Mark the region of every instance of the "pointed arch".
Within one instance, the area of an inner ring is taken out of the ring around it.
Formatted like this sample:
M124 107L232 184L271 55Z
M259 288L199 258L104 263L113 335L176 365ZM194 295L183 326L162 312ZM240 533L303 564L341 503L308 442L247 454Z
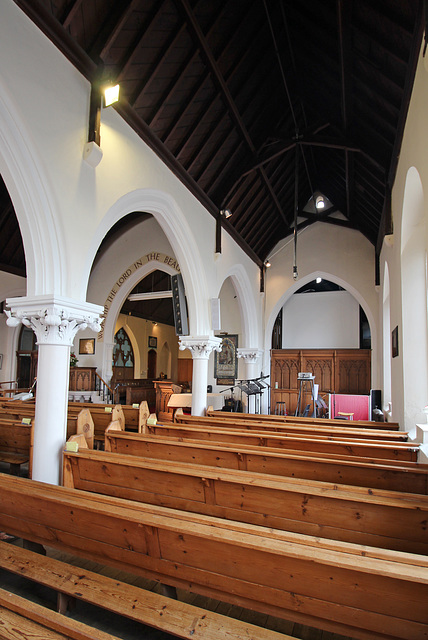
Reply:
M404 429L412 429L415 423L424 419L423 409L427 402L428 377L427 290L427 256L425 244L426 234L425 208L423 186L419 173L415 167L411 167L408 171L405 185L401 226L401 252L402 328L401 332L402 354L398 353L403 367L404 395Z
M267 320L264 339L265 355L265 368L270 364L267 360L270 348L273 328L277 316L280 310L284 305L296 291L306 284L314 280L318 277L328 280L340 286L351 294L357 301L364 311L370 326L372 347L372 352L377 354L377 333L375 320L371 308L360 292L346 281L336 275L323 271L315 271L306 275L293 283L283 294L278 300ZM372 383L376 382L375 378L376 370L374 359L372 359Z
M209 318L208 304L203 304L203 301L208 301L208 291L205 270L199 251L198 244L184 215L173 198L169 194L152 189L138 189L123 196L109 209L93 236L90 249L87 256L82 285L82 295L85 295L94 258L103 239L109 230L119 220L130 213L137 211L147 212L153 215L165 234L179 263L185 286L189 313L189 330L191 335L206 335L211 333Z
M238 306L240 313L242 332L242 347L254 348L259 346L260 332L257 307L254 298L253 290L246 271L242 264L236 264L227 272L219 287L218 294L220 294L221 288L226 280L230 278L236 293Z
M58 218L55 213L54 199L48 188L49 180L43 173L43 164L31 143L31 137L22 121L18 117L19 110L9 100L4 87L0 87L0 171L11 198L18 221L23 241L27 270L27 295L40 295L46 293L53 293L59 295L66 295L66 264L61 259L61 249L64 241L58 223Z

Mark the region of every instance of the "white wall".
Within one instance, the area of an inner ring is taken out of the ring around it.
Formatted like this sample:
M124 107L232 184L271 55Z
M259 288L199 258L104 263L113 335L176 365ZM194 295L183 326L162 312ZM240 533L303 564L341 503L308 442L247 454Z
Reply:
M413 234L409 227L413 213L417 211L419 228L418 256L412 256L425 266L428 243L428 218L426 193L428 186L428 151L426 143L428 136L427 106L428 102L428 58L421 55L419 61L409 107L392 195L393 234L383 244L380 263L381 273L381 282L385 283L385 271L389 272L390 330L397 326L399 338L399 355L394 358L389 357L384 367L390 367L392 410L391 419L398 421L403 429L412 429L416 422L425 422L426 418L422 412L423 408L428 402L428 390L425 385L415 393L413 386L404 373L406 369L417 374L419 370L425 379L427 367L427 356L425 352L427 325L427 309L419 294L417 300L406 302L406 293L403 288L411 289L419 287L420 283L408 282L403 271L402 259L407 239ZM410 182L419 183L419 187L411 193L408 188ZM403 230L403 211L408 208L409 201L413 203L410 211L406 211L406 218ZM420 329L412 331L413 320L417 321ZM426 298L426 285L422 289L422 295ZM416 312L418 319L411 318ZM384 340L390 340L390 336L385 336ZM415 197L418 202L412 202Z
M327 224L317 223L305 228L298 236L297 262L298 270L298 279L294 282L292 273L293 261L293 242L292 238L279 242L277 247L272 251L271 266L266 272L265 331L265 354L270 350L273 325L280 309L301 286L319 277L329 280L339 285L348 292L363 309L369 322L372 342L372 386L377 389L381 379L381 346L378 339L379 327L379 297L380 293L375 284L375 249L363 235L354 230ZM270 359L265 355L264 369L268 370Z
M283 307L283 348L287 349L324 348L359 348L359 304L347 291L334 291L332 292L311 292L293 295Z

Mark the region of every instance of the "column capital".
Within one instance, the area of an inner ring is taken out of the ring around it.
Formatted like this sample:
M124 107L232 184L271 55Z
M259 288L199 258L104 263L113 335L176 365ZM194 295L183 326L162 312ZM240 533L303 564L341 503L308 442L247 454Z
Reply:
M208 359L213 350L220 352L221 348L222 339L214 336L199 336L193 337L187 336L185 337L180 337L179 348L181 350L189 349L191 351L193 359Z
M104 307L59 296L43 295L7 299L6 303L10 310L6 310L7 319L6 324L11 327L15 327L21 324L32 329L36 335L38 344L48 344L72 346L75 335L80 330L84 330L88 327L97 333L101 327L101 315Z
M238 358L242 358L249 364L255 364L260 356L264 353L262 350L255 348L237 348L237 354Z

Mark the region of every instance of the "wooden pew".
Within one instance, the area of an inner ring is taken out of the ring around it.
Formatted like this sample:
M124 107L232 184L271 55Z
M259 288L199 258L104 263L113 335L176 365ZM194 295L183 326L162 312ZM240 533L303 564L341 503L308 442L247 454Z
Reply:
M428 496L294 479L285 479L270 475L191 464L152 460L125 455L80 449L78 453L64 451L63 485L67 487L178 509L310 535L426 555L428 551Z
M419 445L400 442L392 443L377 441L372 441L333 438L325 439L315 436L279 434L273 434L251 431L235 431L213 427L209 429L202 424L193 426L164 424L158 424L148 427L150 433L157 435L239 444L244 446L249 445L257 445L263 447L273 447L288 450L301 450L307 452L314 451L326 454L334 453L338 454L360 456L377 459L412 461L417 461Z
M152 505L55 486L3 474L0 478L0 528L37 543L45 544L139 575L143 575L171 585L268 614L361 639L379 640L383 639L418 640L428 635L428 559L424 556L322 539L196 514L190 514Z
M28 471L29 477L31 477L32 467L32 459L33 437L34 423L32 420L28 423L17 422L12 420L0 420L0 461L9 464L11 473L18 476L22 465L28 463Z
M177 637L210 640L292 640L290 637L184 603L176 601L166 597L91 571L81 569L64 562L15 546L0 543L0 567L53 589L69 597L78 599L138 622L172 634ZM113 640L113 636L41 606L9 593L0 590L0 617L4 614L5 608L21 615L24 619L35 624L39 623L42 628L36 636L37 628L29 627L28 638L40 637L44 640L52 640L43 626L65 634L65 638L76 640ZM13 620L14 627L19 629L21 637L26 637L27 626L21 621Z
M105 435L105 450L161 460L170 460L233 469L247 470L253 472L323 481L343 484L424 494L428 494L428 466L410 462L371 461L361 458L330 455L326 457L316 453L292 452L269 448L230 446L208 442L195 442L169 438L158 438L154 436L124 432L116 429L108 428Z
M206 415L220 417L228 415L239 420L255 419L256 420L261 417L269 420L273 422L299 422L303 424L317 424L327 426L333 426L338 425L354 427L364 427L391 430L399 430L399 423L395 422L384 423L367 420L353 420L351 421L327 418L318 418L288 415L258 414L253 414L233 412L225 412L214 410L209 407Z
M406 442L408 439L408 432L400 431L389 431L363 427L342 427L341 425L325 426L318 423L312 425L299 423L289 422L284 423L267 420L263 420L261 415L259 420L246 420L242 419L236 420L232 416L228 418L213 416L193 416L183 413L182 409L177 409L174 418L175 423L189 425L206 425L210 428L213 427L237 430L268 431L272 433L283 433L298 434L314 436L355 438L357 439L380 440L394 442Z

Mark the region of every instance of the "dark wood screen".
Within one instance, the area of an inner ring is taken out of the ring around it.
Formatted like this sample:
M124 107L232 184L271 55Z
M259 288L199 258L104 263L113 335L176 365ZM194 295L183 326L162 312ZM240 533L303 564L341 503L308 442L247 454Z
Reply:
M286 350L271 350L271 411L275 412L276 402L285 402L288 414L294 414L297 405L298 393L298 381L297 377L299 372L309 372L315 375L315 383L319 385L319 395L323 396L329 393L369 395L371 386L371 350L365 349L348 349L330 350L326 349ZM310 403L310 395L304 401Z

